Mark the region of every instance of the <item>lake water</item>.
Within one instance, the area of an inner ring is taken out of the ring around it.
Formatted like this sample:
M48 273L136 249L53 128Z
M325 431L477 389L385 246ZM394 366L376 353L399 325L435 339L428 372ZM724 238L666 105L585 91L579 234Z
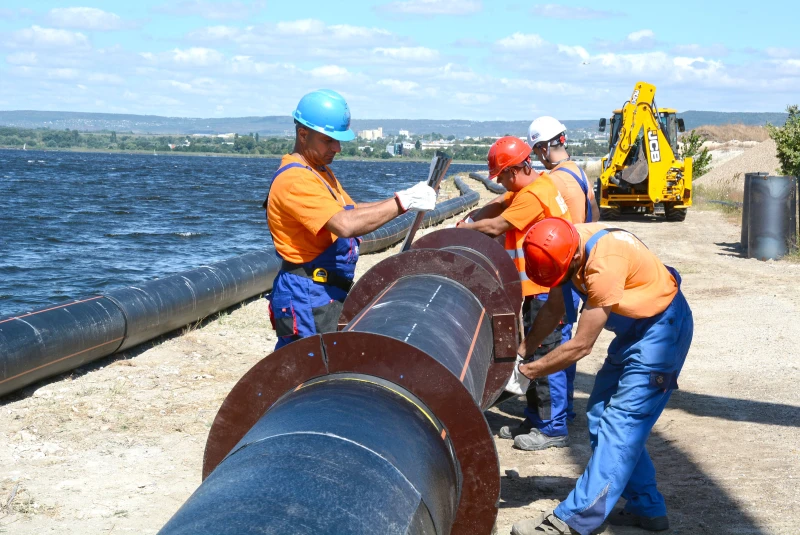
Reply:
M0 316L22 313L37 308L172 274L272 245L261 206L270 178L279 165L279 159L135 154L88 153L0 150ZM428 177L429 162L367 161L335 161L332 168L350 195L357 201L376 201ZM451 172L485 170L485 164L451 166Z

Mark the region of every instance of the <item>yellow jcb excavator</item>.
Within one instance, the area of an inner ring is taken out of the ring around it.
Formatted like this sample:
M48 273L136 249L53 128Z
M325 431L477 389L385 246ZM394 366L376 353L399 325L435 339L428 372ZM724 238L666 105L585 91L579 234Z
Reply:
M678 133L685 130L683 119L677 118L676 110L668 108L657 108L655 102L655 86L644 82L638 82L629 101L620 109L615 110L610 122L609 154L602 159L602 171L597 183L596 195L601 214L601 220L619 219L622 214L645 213L659 213L662 205L664 215L668 221L683 221L692 202L692 158L678 159ZM606 118L601 118L598 129L605 132Z

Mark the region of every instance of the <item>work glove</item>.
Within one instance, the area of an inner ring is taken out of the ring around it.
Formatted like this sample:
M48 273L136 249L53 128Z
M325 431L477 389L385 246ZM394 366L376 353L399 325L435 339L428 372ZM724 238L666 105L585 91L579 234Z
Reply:
M410 188L396 192L395 196L400 204L401 208L405 211L429 211L435 209L437 193L424 181L421 181Z
M518 395L524 395L529 387L531 380L526 377L519 369L519 366L527 361L521 355L517 354L514 366L514 370L505 387L505 391Z

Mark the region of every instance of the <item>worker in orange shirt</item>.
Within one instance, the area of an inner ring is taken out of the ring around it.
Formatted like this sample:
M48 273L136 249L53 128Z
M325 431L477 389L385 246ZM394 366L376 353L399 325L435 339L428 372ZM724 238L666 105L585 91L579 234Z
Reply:
M534 282L551 287L549 297L519 349L521 356L531 355L566 313L574 321L578 313L572 305L571 291L578 291L584 304L575 337L540 359L518 365L514 374L517 381L524 384L523 377L532 380L566 368L589 354L603 328L612 331L616 336L609 346L607 358L596 377L587 410L590 444L593 451L587 466L570 495L554 509L537 519L518 522L512 527L512 535L591 533L608 518L612 525L636 526L652 531L667 530L669 526L664 498L656 487L655 470L645 446L648 436L674 390L690 347L693 333L692 313L680 289L681 278L676 270L666 266L631 233L596 223L574 225L562 219L549 218L533 225L525 238L523 246L528 276ZM627 499L624 508L608 517L620 497Z
M397 193L392 198L376 202L356 204L345 191L329 167L341 147L340 142L356 138L350 127L350 110L344 98L334 91L324 89L309 93L302 98L293 114L296 132L294 152L285 156L273 178L264 206L275 249L282 260L282 266L274 281L270 298L270 318L278 336L277 349L295 340L315 334L335 331L344 300L352 284L358 255L359 236L372 231L407 211L426 211L435 208L436 192L424 182Z
M514 261L522 281L523 303L523 319L526 333L547 296L549 289L529 280L526 274L522 245L525 234L534 223L548 217L562 217L569 221L570 217L565 201L550 179L545 175L541 175L532 168L530 157L531 149L521 138L506 136L496 141L488 152L489 176L506 188L507 192L471 215L472 222L458 222L457 227L476 230L493 237L505 233L505 248ZM515 446L528 450L538 450L554 447L563 447L569 444L567 425L566 373L562 370L539 378L525 392L528 404L525 410L526 418L517 427L505 426L499 432L500 438L515 439ZM561 343L562 332L554 327L538 348L535 357L540 358Z
M567 137L567 127L555 118L550 116L537 117L530 125L528 132L528 143L532 148L533 153L546 169L548 175L561 193L569 209L572 222L576 224L599 221L599 210L593 190L584 171L571 158L566 148ZM576 369L574 364L565 370L567 381L567 420L572 421L575 417L573 404ZM563 343L571 339L573 324L565 322L561 326ZM574 293L573 300L577 303L578 295Z

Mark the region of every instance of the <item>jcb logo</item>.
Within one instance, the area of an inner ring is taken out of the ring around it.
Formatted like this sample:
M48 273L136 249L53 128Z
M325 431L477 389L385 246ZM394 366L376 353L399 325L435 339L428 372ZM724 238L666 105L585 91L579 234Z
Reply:
M656 163L661 161L658 137L657 131L651 130L647 133L649 148L651 162Z

